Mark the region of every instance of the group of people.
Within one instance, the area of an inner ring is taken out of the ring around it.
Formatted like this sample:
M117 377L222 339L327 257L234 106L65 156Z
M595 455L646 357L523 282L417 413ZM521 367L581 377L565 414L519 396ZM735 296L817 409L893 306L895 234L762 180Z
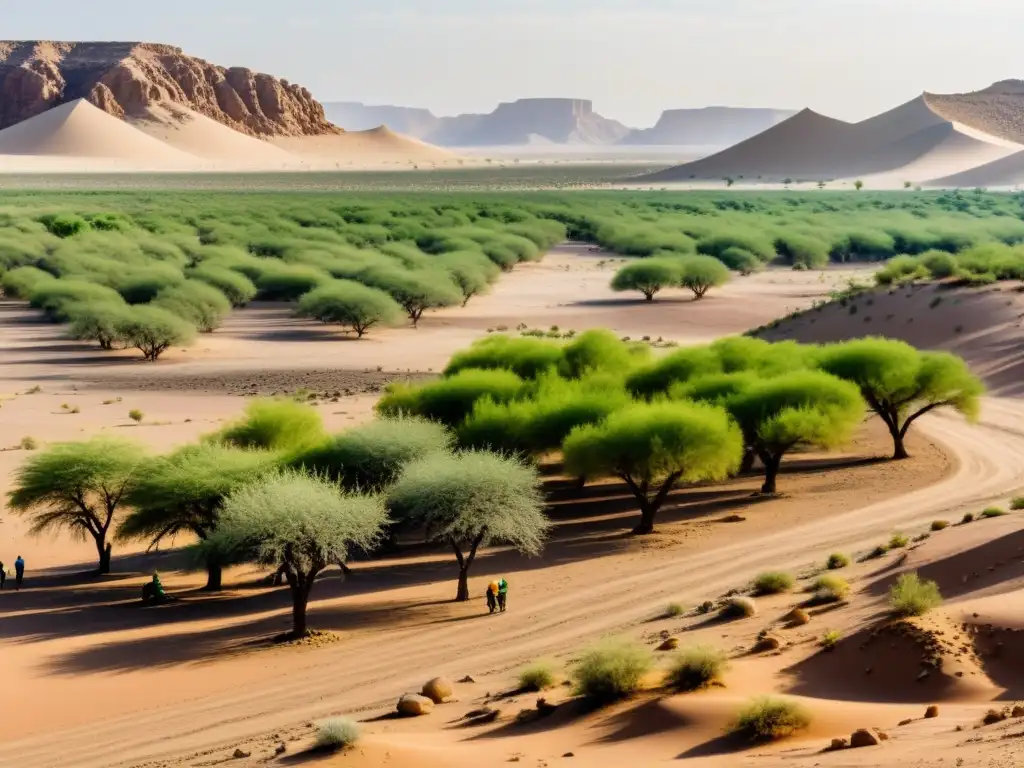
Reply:
M25 562L21 555L18 555L14 563L15 571L15 589L20 590L24 578ZM8 575L5 564L0 560L0 590L4 587Z
M487 604L491 615L497 610L503 613L506 609L508 585L504 578L500 578L491 582L488 586L486 594Z

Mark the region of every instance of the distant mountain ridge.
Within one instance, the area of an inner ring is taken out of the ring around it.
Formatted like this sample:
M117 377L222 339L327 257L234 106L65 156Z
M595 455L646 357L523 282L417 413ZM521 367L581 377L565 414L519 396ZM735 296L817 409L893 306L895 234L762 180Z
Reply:
M621 123L597 114L590 100L553 98L527 98L501 104L491 113L439 117L426 109L381 105L375 106L354 102L324 102L325 113L333 123L347 130L364 130L382 125L438 145L471 147L476 146L521 145L541 143L609 145L669 145L726 146L751 137L793 115L792 110L721 107L666 110L654 127L642 130L631 129Z

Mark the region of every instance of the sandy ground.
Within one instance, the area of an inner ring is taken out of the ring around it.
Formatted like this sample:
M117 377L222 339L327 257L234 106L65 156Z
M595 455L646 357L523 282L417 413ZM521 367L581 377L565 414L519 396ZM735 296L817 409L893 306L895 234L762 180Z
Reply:
M973 665L976 685L892 683L897 696L861 689L832 665L821 671L814 641L827 626L855 637L877 620L887 582L903 567L929 568L951 598L938 621L949 623L1015 611L1005 597L1019 577L1019 519L1010 517L944 531L907 556L895 555L851 568L857 591L849 605L789 634L780 655L748 655L754 637L801 599L797 595L766 599L756 619L725 625L694 618L652 621L671 600L691 606L744 586L759 570L783 568L809 576L831 551L864 552L896 532L920 533L933 518L955 520L992 502L1003 503L1024 486L1024 411L1015 399L990 398L978 427L941 414L923 419L907 463L879 461L890 447L878 424L869 420L844 452L795 456L781 482L782 498L756 501L757 477L675 492L657 535L640 540L623 535L635 513L623 488L611 483L590 486L579 500L554 477L550 486L555 535L544 556L530 561L496 548L474 566L473 594L498 572L513 585L509 614L487 618L478 603L453 605L454 573L448 554L427 549L355 566L352 579L331 572L317 585L310 622L341 637L318 648L267 648L264 640L287 627L287 593L261 586L259 572L244 568L228 573L225 595L201 595L199 575L182 570L182 553L173 549L146 555L128 545L115 549L115 574L99 583L81 574L92 558L91 546L70 540L29 540L21 520L5 515L0 530L0 557L26 556L30 588L0 593L0 655L4 660L4 689L18 694L0 721L0 764L43 766L213 765L240 749L253 755L234 764L261 765L284 739L288 761L309 737L311 722L336 713L371 719L434 674L475 678L456 692L460 701L423 720L367 722L367 740L354 752L325 761L329 765L490 766L515 758L539 766L574 751L579 765L656 765L683 755L701 765L881 765L878 749L819 756L828 739L870 724L892 729L901 719L921 716L923 703L943 702L943 720L911 725L885 745L887 764L916 764L923 740L943 739L1011 689L1013 667ZM238 312L222 330L154 365L70 343L14 305L0 307L0 425L11 448L26 434L46 443L106 432L130 436L156 452L194 439L241 411L248 393L310 390L331 430L368 418L378 388L389 379L440 370L450 353L500 325L583 329L608 325L624 335L693 343L744 330L808 305L851 274L773 271L735 281L699 303L671 293L651 304L611 293L606 285L617 264L609 255L565 246L539 264L522 266L465 309L436 312L414 329L396 329L359 342L288 317L282 308L260 307ZM501 699L506 718L483 730L455 727L461 714L509 687L519 665L544 656L566 663L585 645L606 634L627 634L655 644L664 632L719 645L736 657L725 688L692 697L648 696L609 711L581 716L570 703L548 722L518 727L507 720L534 698ZM723 726L746 696L773 690L806 697L817 718L805 738L741 754L720 739ZM157 566L180 601L154 610L135 605L143 572ZM0 491L6 491L22 450L0 451ZM897 654L880 654L878 680L906 674ZM126 417L132 407L147 414L139 427Z

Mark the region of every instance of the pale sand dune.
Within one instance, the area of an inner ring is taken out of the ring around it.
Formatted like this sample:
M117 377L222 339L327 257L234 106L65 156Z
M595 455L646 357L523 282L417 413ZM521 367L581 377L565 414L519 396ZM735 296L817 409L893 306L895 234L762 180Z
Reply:
M927 182L928 186L960 188L1014 187L1024 183L1024 149L996 160L944 176L937 175Z
M313 167L366 167L417 164L442 164L455 162L458 158L456 154L413 138L396 133L382 126L371 130L347 132L339 135L308 137L276 137L269 139L270 143L300 158Z
M196 157L215 162L219 166L234 168L273 169L286 169L298 165L298 158L269 143L234 130L205 116L178 105L152 106L144 114L130 115L126 119L134 128L166 145Z
M197 158L170 146L105 113L86 101L80 99L56 107L28 120L0 131L0 155L44 157L52 164L51 158L68 158L73 163L80 163L86 158L96 160L111 160L116 165L129 163L144 167L186 168L197 165Z

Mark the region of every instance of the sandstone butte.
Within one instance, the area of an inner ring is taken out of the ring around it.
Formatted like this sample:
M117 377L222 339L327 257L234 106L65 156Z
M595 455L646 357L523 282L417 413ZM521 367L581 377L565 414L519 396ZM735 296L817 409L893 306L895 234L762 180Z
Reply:
M284 136L322 136L344 132L326 120L323 108L306 88L275 77L239 67L225 68L186 54L180 48L158 44L130 42L83 42L1 41L0 46L0 130L67 102L82 98L115 117L145 117L148 110L159 105L179 104L243 133L259 137Z

